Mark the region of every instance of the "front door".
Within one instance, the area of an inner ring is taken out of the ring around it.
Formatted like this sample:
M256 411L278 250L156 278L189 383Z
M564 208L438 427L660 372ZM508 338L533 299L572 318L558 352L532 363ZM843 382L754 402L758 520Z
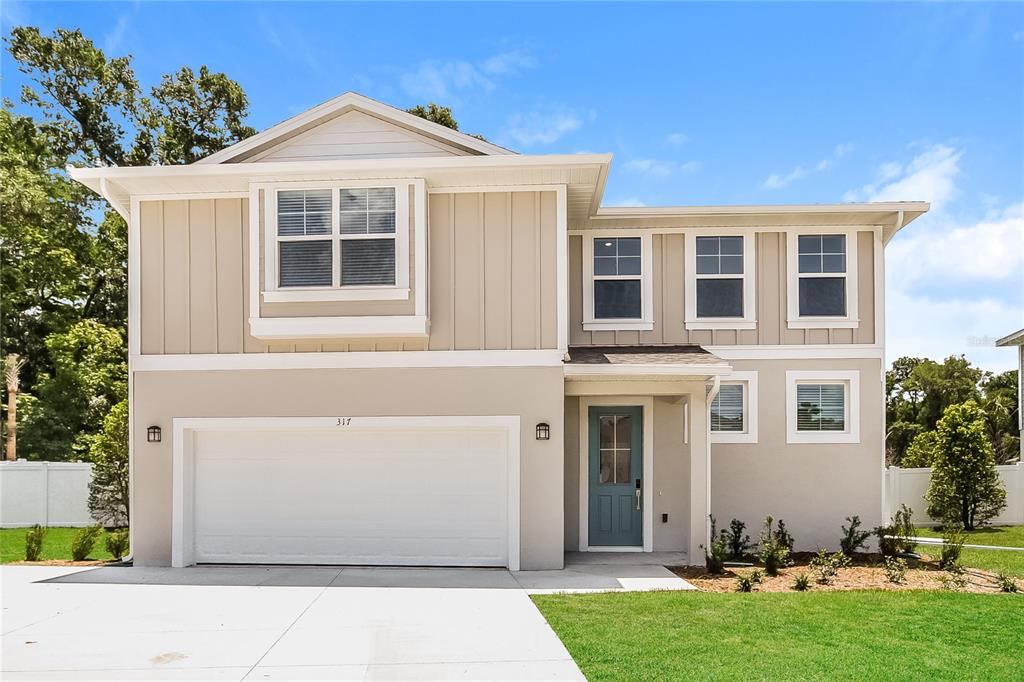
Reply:
M605 407L591 406L589 412L589 546L642 547L642 408L638 406L618 407Z

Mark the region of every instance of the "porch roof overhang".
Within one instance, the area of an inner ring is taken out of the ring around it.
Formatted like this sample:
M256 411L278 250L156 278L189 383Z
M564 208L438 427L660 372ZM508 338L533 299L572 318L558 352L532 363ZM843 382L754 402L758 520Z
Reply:
M732 367L723 359L696 345L669 346L593 347L569 347L568 358L564 365L564 377L571 382L604 381L646 381L669 382L692 381L706 382L731 373Z

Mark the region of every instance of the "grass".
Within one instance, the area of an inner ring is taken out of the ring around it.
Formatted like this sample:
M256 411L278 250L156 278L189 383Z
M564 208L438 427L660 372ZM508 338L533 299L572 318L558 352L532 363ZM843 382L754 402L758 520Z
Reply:
M40 560L61 560L72 561L71 546L73 536L80 529L63 527L50 527L44 538ZM0 529L0 563L8 563L25 560L25 536L28 530L27 528ZM100 536L89 555L89 560L111 560L112 556L105 549L104 537Z
M961 561L965 566L1003 573L1024 579L1024 552L989 550L981 550L965 548L962 554ZM1012 547L1024 547L1024 526L989 526L966 532L968 544L979 544ZM916 532L923 537L942 537L941 531L928 528L918 528ZM917 551L933 556L938 556L939 550L938 546L919 545Z
M849 592L782 594L719 594L688 592L652 592L533 596L535 602L589 680L675 679L680 680L930 680L940 679L1021 680L1021 624L1024 620L1024 595L984 595L935 591L853 591Z

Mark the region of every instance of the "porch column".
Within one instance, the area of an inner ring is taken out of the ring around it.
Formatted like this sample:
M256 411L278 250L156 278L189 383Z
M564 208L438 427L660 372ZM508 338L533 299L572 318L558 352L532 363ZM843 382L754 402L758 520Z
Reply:
M704 560L704 551L700 545L707 545L708 537L708 516L710 512L710 449L707 398L702 385L700 390L689 393L690 409L689 427L690 431L690 522L688 546L688 558L691 565L701 565Z

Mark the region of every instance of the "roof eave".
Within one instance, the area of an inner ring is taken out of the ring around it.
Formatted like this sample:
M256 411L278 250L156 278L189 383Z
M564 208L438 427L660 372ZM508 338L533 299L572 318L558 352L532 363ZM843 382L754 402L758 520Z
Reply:
M1024 329L1021 329L997 340L995 344L998 347L1007 347L1024 345Z

